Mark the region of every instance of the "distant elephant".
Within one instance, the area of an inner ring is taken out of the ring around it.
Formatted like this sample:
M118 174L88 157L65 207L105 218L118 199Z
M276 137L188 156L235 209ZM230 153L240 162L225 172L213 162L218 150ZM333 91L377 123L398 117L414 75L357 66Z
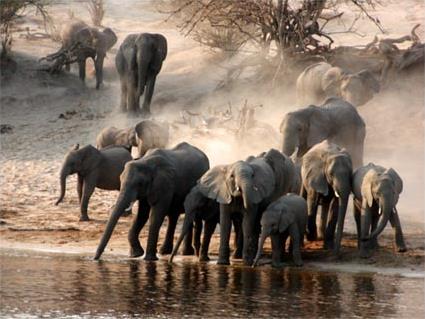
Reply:
M277 150L272 149L256 157L251 157L244 161L238 161L232 164L216 166L203 175L199 183L202 194L220 203L220 246L218 264L229 264L229 244L231 225L231 213L242 213L243 245L243 259L245 264L251 265L255 256L258 243L261 213L270 203L291 189L294 177L294 169L292 161Z
M69 49L78 43L86 47L93 48L93 50L80 50L78 54L79 76L82 81L85 81L86 59L88 58L92 58L94 62L96 75L96 88L98 90L103 81L103 64L107 51L113 47L117 41L117 36L110 28L106 28L102 31L100 31L96 28L90 27L85 23L81 21L76 21L64 26L61 32L62 46L58 52ZM65 68L69 71L71 65L67 64Z
M136 142L138 149L138 156L140 157L144 156L146 152L150 149L155 148L164 148L168 145L169 139L169 128L168 123L161 122L152 120L143 120L135 126L136 138Z
M190 232L194 223L196 222L194 238L195 251L197 256L199 256L199 261L209 261L208 251L211 238L220 219L220 211L219 204L214 200L204 196L200 190L199 185L196 185L186 197L184 204L185 216L182 228L181 233L170 257L169 262L171 263L178 250L180 245L183 240ZM235 253L234 255L238 257L242 255L242 246L243 240L241 230L240 219L238 216L234 216L233 223L235 230ZM201 221L205 222L203 239L201 244L200 239L203 226Z
M272 265L275 267L281 267L282 254L285 250L286 241L289 236L291 240L291 245L294 264L301 267L303 263L301 258L300 249L303 245L304 235L307 222L307 205L305 199L295 194L287 194L270 204L264 212L261 219L261 235L256 257L253 266L257 264L262 254L265 241L267 237L271 236L272 242Z
M355 108L349 103L337 98L331 98L322 106L318 107L312 105L302 109L285 114L280 126L280 131L283 137L282 149L283 153L289 156L294 155L299 158L303 156L308 150L318 143L326 139L331 142L345 148L352 157L354 168L362 166L363 161L364 143L366 132L365 123Z
M121 102L120 107L123 112L138 113L140 96L144 94L145 87L146 85L146 91L142 108L142 115L150 115L150 106L155 84L156 78L162 67L162 64L167 55L167 40L163 35L159 34L142 33L140 34L131 34L126 37L122 43L115 58L116 68L120 76L121 88Z
M308 240L317 240L316 218L318 205L321 204L322 208L320 234L324 241L324 249L334 249L334 254L339 254L347 205L352 186L352 163L350 155L345 150L334 144L326 140L316 145L312 148L303 156L302 161L301 171L303 186L302 193L303 197L307 199L308 211L308 229L307 236Z
M98 135L96 139L96 149L102 149L106 147L114 145L133 146L137 147L137 143L136 132L134 128L130 128L120 129L113 127L108 127L103 129Z
M179 215L184 211L183 203L185 198L197 181L209 168L209 161L206 155L195 147L186 143L181 143L171 149L156 149L150 150L140 159L129 162L121 175L121 184L120 193L115 206L111 213L105 230L96 252L95 259L99 259L105 248L120 217L126 208L131 206L138 199L139 207L138 212L129 231L128 238L131 247L130 252L130 257L138 257L144 255L144 250L140 244L138 237L141 230L150 217L148 239L145 260L157 260L157 244L160 228L165 217L168 216L168 226L165 241L160 250L160 254L171 254L173 247L173 240L175 229Z
M406 252L406 247L396 206L398 201L399 196L403 188L403 181L393 168L387 169L383 167L370 163L354 171L353 177L354 211L354 215L357 227L358 241L358 245L361 257L369 257L371 252L377 245L377 238L387 224L389 219L395 233L395 242L399 252Z
M120 190L120 176L126 163L132 160L131 154L128 149L119 146L106 148L101 150L98 150L90 144L79 149L78 143L66 156L60 172L60 181L61 191L60 196L56 203L57 206L64 199L66 188L66 178L70 175L77 173L78 175L77 189L79 201L81 206L81 212L80 221L88 221L89 219L87 212L89 200L96 187L105 190Z
M296 83L297 97L298 105L302 107L307 106L311 104L316 105L321 105L328 97L340 97L355 106L360 106L366 103L374 97L372 96L380 91L380 86L379 82L370 71L365 69L353 74L351 74L338 67L334 67L326 62L321 62L309 66L299 75Z

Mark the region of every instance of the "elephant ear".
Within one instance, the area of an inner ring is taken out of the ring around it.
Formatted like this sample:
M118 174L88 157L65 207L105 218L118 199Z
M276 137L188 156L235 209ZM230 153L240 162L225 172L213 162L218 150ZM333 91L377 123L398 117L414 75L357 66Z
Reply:
M201 178L199 182L199 189L201 193L205 196L218 202L222 204L230 204L232 200L231 193L230 193L226 183L226 177L228 169L228 165L218 165L208 170Z
M101 152L91 145L87 145L79 150L79 153L80 151L82 156L81 159L81 173L84 175L90 172L96 168L100 162L102 157Z
M273 170L266 160L262 158L257 158L249 163L253 171L253 189L251 201L252 203L257 204L266 198L272 195L276 185L276 181Z
M339 96L340 94L340 87L341 81L344 75L344 73L341 68L337 67L332 67L322 76L321 85L322 89L325 93L327 97L335 96Z
M402 193L403 189L403 182L401 178L398 174L393 168L389 168L389 169L385 171L385 173L391 176L393 180L395 185L395 189L398 194Z
M372 190L374 182L377 180L377 173L375 170L371 169L364 175L363 180L361 187L361 192L362 196L366 201L368 207L372 207L374 199L373 196L373 192Z
M271 167L273 171L275 178L277 188L283 190L284 194L289 191L294 181L295 177L295 168L293 163L291 159L275 149L270 149L267 153L263 153L262 157L263 156L265 160Z
M284 210L280 212L280 218L278 228L279 226L279 233L282 233L286 231L289 227L291 225L295 222L295 218L294 214L290 213L287 209L287 207L284 208Z
M322 108L314 106L310 106L311 112L309 119L307 133L307 147L310 148L328 138L329 134L329 131L332 126L329 115L325 112Z
M176 171L173 165L163 156L159 153L160 154L150 156L147 160L147 164L149 167L149 169L152 173L152 183L149 189L149 200L151 203L155 203L160 200L160 196L164 196L164 185L167 185L167 193L173 193L173 187L174 183L173 181L176 175Z
M365 69L355 74L355 75L359 77L367 88L371 89L376 93L378 93L380 90L380 84L378 80L375 77L370 70Z
M306 188L310 188L323 195L327 196L329 191L327 182L325 174L325 163L321 158L317 158L314 153L309 152L304 156L301 170L302 180Z

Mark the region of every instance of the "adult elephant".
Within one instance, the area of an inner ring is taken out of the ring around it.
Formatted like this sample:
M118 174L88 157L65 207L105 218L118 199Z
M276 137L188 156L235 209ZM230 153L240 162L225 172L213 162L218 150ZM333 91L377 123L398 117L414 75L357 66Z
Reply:
M121 100L120 107L123 112L138 113L140 96L145 93L142 109L142 115L150 116L150 106L155 84L156 78L167 55L167 40L163 35L159 34L142 33L140 34L130 34L124 40L119 49L115 59L116 67L120 77L121 87Z
M339 254L348 200L352 189L352 163L350 155L344 150L337 145L327 141L323 141L312 148L303 156L301 169L302 181L302 196L307 199L308 215L307 239L312 240L317 240L316 220L318 204L322 204L322 210L320 234L324 241L324 249L334 249L335 254Z
M296 86L297 96L297 102L299 106L306 106L310 104L316 105L321 104L329 97L340 97L355 106L360 106L368 102L380 90L380 86L379 82L370 71L365 69L355 73L349 73L338 67L334 67L326 62L322 62L308 66L297 78Z
M315 145L326 139L331 142L345 148L352 157L354 168L362 166L363 161L364 141L366 134L365 123L355 108L349 103L338 98L330 98L320 107L312 105L286 114L283 119L280 126L280 130L283 139L282 148L282 152L289 156L293 154L300 158L311 148Z
M140 157L144 156L149 149L156 148L164 148L168 145L169 139L169 127L168 123L166 123L148 119L140 121L135 127L134 130L136 134L136 142L138 149L138 156Z
M403 183L401 178L393 168L387 169L381 166L370 163L354 171L353 179L354 209L354 215L357 227L358 241L358 246L361 257L369 257L371 252L377 245L377 238L389 221L394 229L395 235L395 242L398 252L406 252L406 247L396 206L400 195L403 189Z
M103 69L104 59L108 50L114 46L117 41L117 36L110 28L106 28L102 31L88 25L82 21L75 21L64 26L61 32L62 46L60 50L55 55L70 49L77 45L81 45L81 48L76 51L77 58L77 62L79 66L79 76L82 81L85 81L86 71L86 62L87 58L92 58L94 62L96 75L96 89L99 89L103 81ZM65 67L68 72L70 69L70 64L66 64Z
M105 248L120 217L127 207L131 206L138 199L139 207L137 214L129 231L128 238L131 247L130 252L130 257L138 257L144 255L144 250L140 244L138 236L150 216L149 232L145 260L158 260L156 254L159 231L165 217L168 216L168 226L165 241L160 250L161 255L172 253L174 233L179 214L184 212L183 203L185 198L197 181L209 168L209 161L207 157L202 151L187 143L181 143L171 149L155 149L148 151L144 157L127 163L121 176L121 184L120 193L96 252L95 259L99 259Z
M276 150L272 149L256 157L251 157L244 161L238 161L232 164L216 166L203 175L199 183L201 192L206 196L220 203L220 244L218 264L229 264L229 243L231 227L231 215L236 212L243 215L242 227L243 231L243 259L245 264L251 265L255 256L260 228L260 220L262 211L273 201L290 190L293 186L294 176L294 166L291 160Z

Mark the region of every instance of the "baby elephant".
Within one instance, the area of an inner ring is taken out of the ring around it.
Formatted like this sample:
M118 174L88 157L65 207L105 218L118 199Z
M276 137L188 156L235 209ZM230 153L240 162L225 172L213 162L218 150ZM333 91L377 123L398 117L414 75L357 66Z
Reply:
M98 135L96 139L96 146L98 150L103 149L109 146L118 145L129 146L133 146L137 147L137 141L135 129L131 128L119 129L115 127L107 127L102 130Z
M78 176L77 190L81 209L80 221L88 221L89 219L87 212L89 200L95 188L95 187L106 190L120 190L120 176L126 163L132 159L130 152L124 147L118 146L114 146L99 150L91 145L84 146L80 149L78 143L66 156L60 174L60 181L61 193L59 198L56 203L57 206L64 199L66 188L66 177L77 172Z
M284 253L286 241L289 235L291 242L294 265L303 266L300 252L300 248L303 244L304 235L307 221L307 205L305 200L300 196L293 194L287 194L270 204L264 212L261 219L261 224L262 228L260 240L256 257L253 266L257 264L263 251L264 242L268 236L271 236L272 244L272 267L278 267L282 266L282 253Z
M354 171L353 182L354 204L354 215L357 227L358 239L358 245L360 252L360 256L366 258L370 256L371 252L377 245L377 237L382 232L389 221L395 232L395 240L396 246L399 252L405 252L406 248L396 206L399 196L402 191L403 185L402 178L391 168L389 169L370 163Z

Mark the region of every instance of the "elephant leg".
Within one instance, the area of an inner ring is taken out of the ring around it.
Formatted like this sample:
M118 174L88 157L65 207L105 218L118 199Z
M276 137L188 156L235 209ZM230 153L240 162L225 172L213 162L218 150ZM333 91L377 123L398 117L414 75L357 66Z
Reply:
M372 208L369 208L366 202L366 200L363 200L362 204L361 213L361 236L360 255L362 258L366 258L370 256L369 243L369 237L371 226L371 218L372 210L377 214L376 209L376 207Z
M389 219L392 227L394 229L395 241L395 242L398 252L405 252L407 249L404 241L404 237L402 231L401 225L398 214L397 210L394 208L394 210Z
M233 258L237 259L241 259L243 255L243 235L241 218L237 217L233 217L233 223L235 234L234 249Z
M150 223L149 230L147 247L145 257L144 259L148 261L153 261L158 260L156 255L157 251L157 245L160 228L169 209L170 208L171 198L165 198L151 208L150 217Z
M274 267L278 268L283 266L282 259L282 248L283 244L282 237L280 233L276 233L271 235L272 249L272 267Z
M320 239L324 240L325 236L326 229L328 217L329 209L330 204L328 200L324 200L321 206L320 225L318 237L318 239Z
M357 235L357 245L358 249L360 249L361 241L361 212L359 208L354 199L353 200L353 212L356 225Z
M86 177L83 183L82 194L81 202L80 207L80 213L81 213L80 217L80 221L88 221L89 219L87 212L88 210L88 205L90 198L94 191L95 187L95 183L96 179L95 176L88 176L90 177Z
M146 200L139 200L138 210L137 214L134 218L132 224L128 233L128 239L130 246L130 257L139 257L143 255L144 251L141 245L139 240L139 236L140 232L146 223L149 217L150 206Z
M138 113L139 109L139 97L137 91L137 85L136 81L135 76L131 71L127 76L127 104L128 112L134 115Z
M150 109L151 102L154 91L154 88L156 80L156 74L154 75L148 75L146 86L146 91L144 97L144 101L142 107L142 115L148 116L151 114Z
M311 191L309 191L307 195L307 199L308 219L307 234L307 238L309 241L313 241L317 240L317 229L316 225L317 207L318 206L317 201L317 196L318 196L315 192Z
M217 224L215 221L211 222L212 221L206 221L205 224L205 228L199 257L199 261L209 261L210 259L208 255L209 247L211 238L213 234Z
M324 249L333 249L334 247L334 242L335 232L338 221L338 199L334 197L334 198L331 199L329 206L329 210L328 215L330 215L330 218L327 224L325 233L324 242Z
M282 260L281 258L282 263L285 259L286 255L286 245L288 237L288 232L285 231L282 236L282 246L281 250L282 250L281 254ZM291 251L292 243L291 241L289 244L289 251Z
M192 236L190 236L191 240L192 240L190 243L188 239L190 237L186 237L187 241L186 243L187 245L184 250L183 254L185 253L188 255L193 255L195 254L198 258L200 253L201 245L201 236L203 227L203 223L201 218L196 218L193 224L193 227ZM192 247L192 243L193 241L193 246Z
M229 258L230 250L229 243L231 231L231 221L230 210L227 205L220 204L220 242L219 255L218 259L217 264L226 265L230 264Z
M121 90L120 109L121 112L127 112L127 110L128 86L127 80L125 77L121 76L120 78Z
M84 59L78 61L79 69L79 76L80 80L84 82L85 81L86 73L86 60Z
M376 230L379 220L379 215L377 214L372 214L371 219L371 233L372 233ZM373 249L374 250L378 248L379 247L378 243L377 236L375 238L371 238L369 242L369 248Z
M199 227L199 225L196 227L192 224L184 239L184 245L182 251L182 255L188 256L189 255L195 255L195 250L192 245L192 242L196 242L201 240L196 238L198 236L197 231L197 227ZM202 230L202 220L201 222L201 232ZM194 222L196 223L199 221L197 220ZM199 246L198 248L198 254L199 252Z
M179 215L177 214L172 214L168 216L168 225L164 242L161 247L160 250L160 254L163 255L171 254L173 249L173 243L175 230L177 223Z
M68 72L70 72L70 63L66 63L65 66L65 70Z
M81 205L82 195L83 184L83 180L82 175L81 177L78 173L77 182L77 192L80 205Z
M95 64L96 82L96 89L99 89L103 81L103 69L104 59L105 55L103 53L99 53L96 58L95 60Z
M289 233L291 240L292 246L292 250L293 260L296 266L302 266L303 264L300 251L300 232L296 223L293 223L289 228Z

